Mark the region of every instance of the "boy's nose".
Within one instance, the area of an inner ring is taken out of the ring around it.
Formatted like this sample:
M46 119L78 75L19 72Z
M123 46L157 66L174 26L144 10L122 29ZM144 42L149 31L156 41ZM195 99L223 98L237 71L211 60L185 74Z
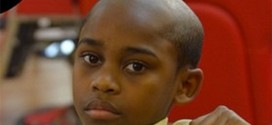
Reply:
M118 83L116 83L115 79L114 81L112 77L108 76L101 76L99 77L95 79L97 80L92 81L92 82L91 86L93 91L102 92L108 94L118 94L120 91L120 87Z

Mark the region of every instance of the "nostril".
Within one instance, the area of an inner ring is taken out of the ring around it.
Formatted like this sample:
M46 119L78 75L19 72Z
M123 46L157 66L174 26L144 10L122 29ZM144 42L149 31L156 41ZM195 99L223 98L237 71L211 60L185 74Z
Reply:
M92 86L92 89L95 91L99 91L99 88L95 86Z
M115 90L113 89L108 89L104 92L109 93L114 93Z

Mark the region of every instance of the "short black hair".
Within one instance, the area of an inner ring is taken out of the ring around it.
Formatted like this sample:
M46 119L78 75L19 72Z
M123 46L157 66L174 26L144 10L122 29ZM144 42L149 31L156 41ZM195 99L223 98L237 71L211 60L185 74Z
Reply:
M187 65L191 68L195 68L197 67L201 56L203 41L204 33L202 28L198 26L193 26L195 25L199 25L199 23L193 22L189 22L187 23L192 23L184 27L179 24L174 25L176 26L171 27L164 31L164 32L162 35L162 37L172 42L175 46L178 52L178 63L179 67L182 67Z
M196 68L198 65L201 55L203 43L204 35L204 30L200 21L196 15L185 3L180 0L177 0L178 9L178 13L176 13L177 20L170 25L165 27L164 28L160 34L163 38L173 42L178 52L178 67L188 66L191 68Z

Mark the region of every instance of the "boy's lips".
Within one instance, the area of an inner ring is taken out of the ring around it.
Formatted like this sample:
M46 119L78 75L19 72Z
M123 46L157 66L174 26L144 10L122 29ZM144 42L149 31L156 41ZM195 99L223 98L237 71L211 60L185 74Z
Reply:
M90 102L84 110L84 112L88 115L93 119L98 120L112 120L118 118L120 116L120 112L110 103L106 101L99 100L95 100L91 102Z

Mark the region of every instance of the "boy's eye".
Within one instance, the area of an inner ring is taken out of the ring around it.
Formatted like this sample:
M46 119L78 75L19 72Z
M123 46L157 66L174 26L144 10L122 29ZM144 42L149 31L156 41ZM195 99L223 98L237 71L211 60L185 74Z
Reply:
M84 55L83 56L83 61L89 63L87 64L96 65L101 64L101 60L100 59L97 55L93 54L86 54Z
M128 72L137 73L143 72L146 68L147 67L143 64L138 62L135 62L128 64L125 68Z

